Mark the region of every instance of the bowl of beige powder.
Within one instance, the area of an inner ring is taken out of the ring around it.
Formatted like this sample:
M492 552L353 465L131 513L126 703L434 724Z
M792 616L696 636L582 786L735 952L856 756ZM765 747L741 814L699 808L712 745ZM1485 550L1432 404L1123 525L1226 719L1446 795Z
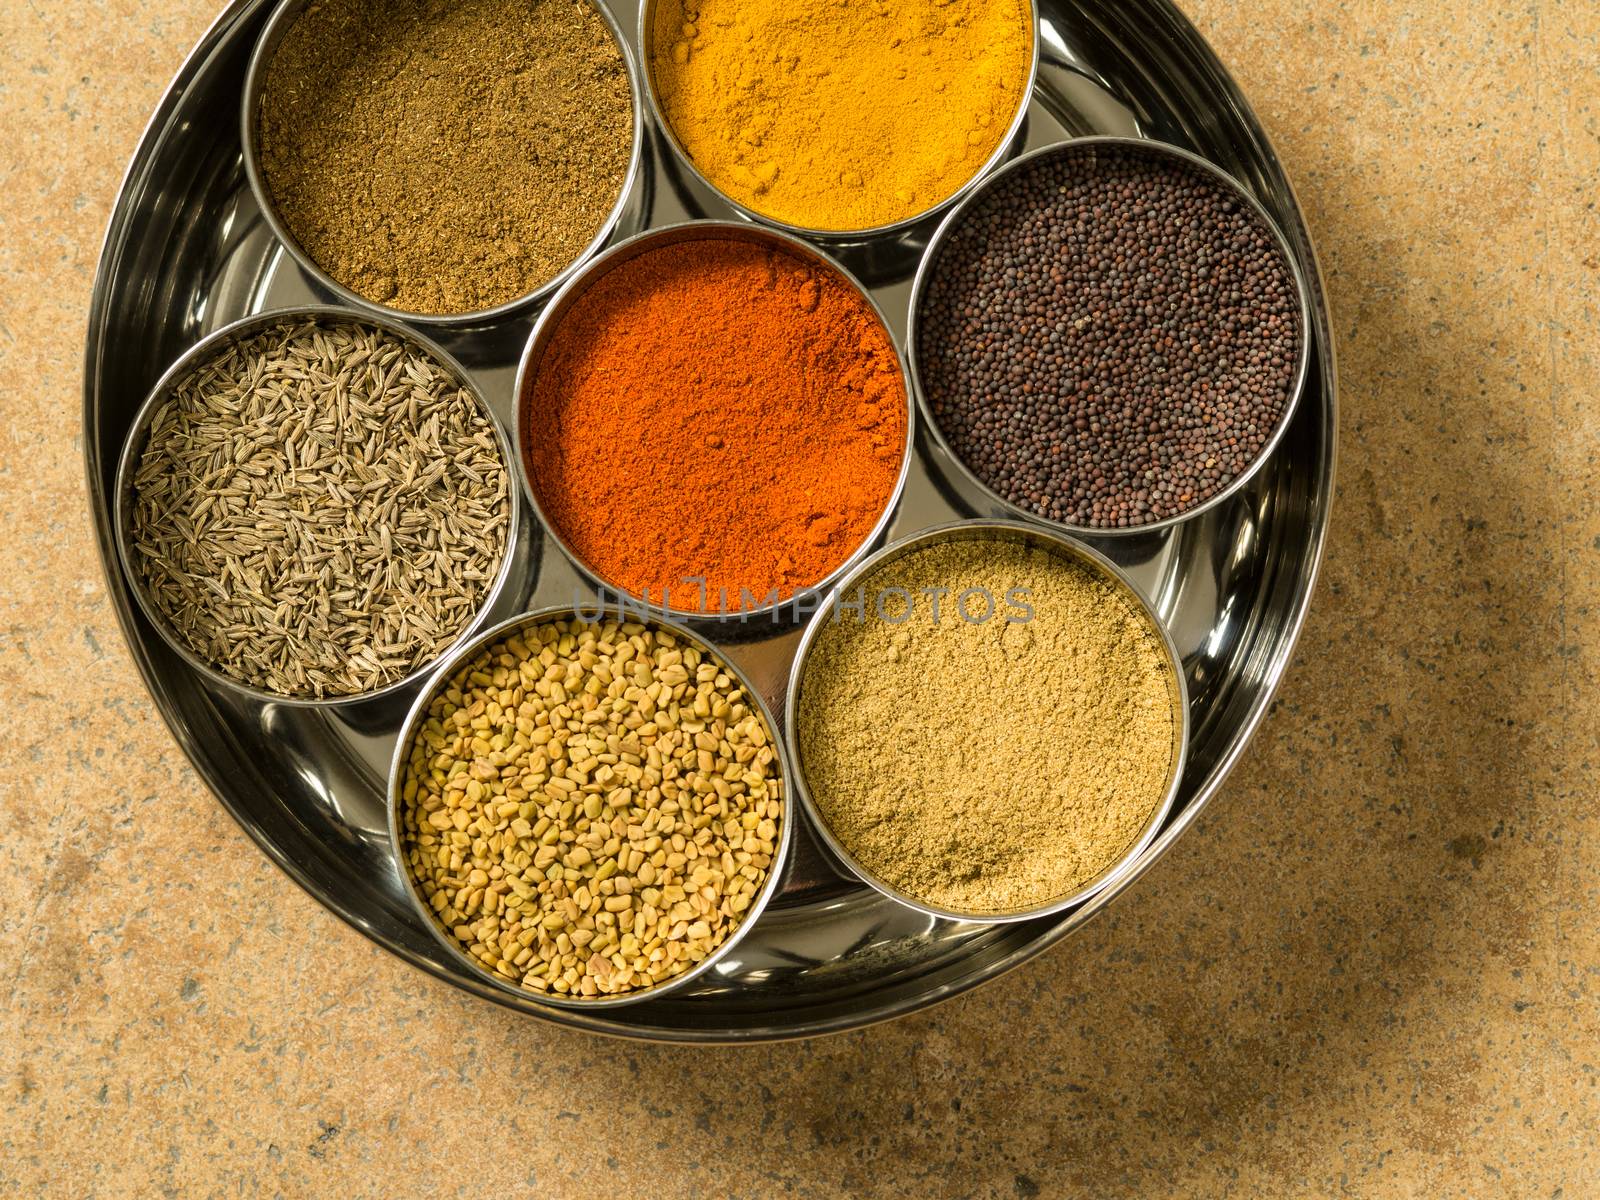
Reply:
M863 881L903 904L940 918L996 923L1046 916L1079 904L1128 875L1165 820L1182 776L1188 727L1186 686L1176 648L1150 605L1114 563L1077 541L1018 522L966 521L920 533L881 550L845 578L805 631L789 687L786 728L795 757L795 792L829 850Z

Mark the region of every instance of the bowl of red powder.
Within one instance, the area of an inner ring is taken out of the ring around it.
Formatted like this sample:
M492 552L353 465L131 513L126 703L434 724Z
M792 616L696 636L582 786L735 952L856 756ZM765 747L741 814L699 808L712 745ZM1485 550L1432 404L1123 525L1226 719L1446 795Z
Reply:
M744 225L701 220L655 230L623 242L594 261L559 292L534 329L518 373L516 434L528 497L568 556L602 587L678 617L750 618L799 610L806 595L819 595L881 539L904 484L910 458L912 412L906 367L879 309L846 270L797 239Z

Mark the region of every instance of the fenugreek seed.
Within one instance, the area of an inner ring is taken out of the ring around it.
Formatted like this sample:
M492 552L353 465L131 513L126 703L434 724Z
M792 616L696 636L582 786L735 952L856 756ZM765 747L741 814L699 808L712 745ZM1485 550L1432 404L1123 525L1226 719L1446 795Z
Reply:
M705 959L748 911L770 861L770 843L753 835L765 819L776 832L781 788L774 755L763 761L748 746L749 713L741 690L701 652L640 626L617 638L597 636L595 628L552 621L491 648L457 674L431 702L402 787L408 864L440 918L481 961L532 988L582 995L613 994L653 986ZM620 682L646 662L653 676L629 702L593 685L603 665ZM739 730L708 718L720 704L738 718ZM652 706L652 721L641 725L635 704ZM692 674L698 689L692 698L679 698ZM769 847L757 868L751 842ZM690 890L675 881L689 868Z

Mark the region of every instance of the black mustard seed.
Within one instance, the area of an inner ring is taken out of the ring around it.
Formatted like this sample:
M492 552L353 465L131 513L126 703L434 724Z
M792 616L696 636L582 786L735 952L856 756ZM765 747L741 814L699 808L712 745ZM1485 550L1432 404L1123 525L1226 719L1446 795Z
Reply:
M1189 511L1223 490L1261 454L1287 409L1303 335L1294 278L1268 225L1220 181L1174 155L1128 147L1081 146L1040 155L992 182L966 210L939 251L917 313L916 366L932 415L953 450L979 479L1006 500L1043 517L1083 527L1131 529Z

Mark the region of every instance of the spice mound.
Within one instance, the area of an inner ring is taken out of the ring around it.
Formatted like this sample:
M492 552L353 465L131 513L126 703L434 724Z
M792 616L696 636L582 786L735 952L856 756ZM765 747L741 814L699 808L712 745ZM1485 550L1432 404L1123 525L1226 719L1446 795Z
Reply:
M690 160L722 192L756 213L804 228L838 231L869 229L909 219L943 203L979 172L999 147L1025 98L1033 52L1032 12L1026 0L901 0L880 4L843 4L828 0L660 0L654 5L650 69L658 105Z
M1256 211L1210 173L1165 152L1118 147L1070 146L1035 157L985 186L938 252L918 311L915 353L921 388L939 429L965 466L1002 498L1042 517L1092 528L1131 528L1182 514L1218 494L1257 461L1291 403L1302 335L1297 287L1275 235Z
M1126 857L1164 797L1175 757L1176 679L1157 630L1123 585L1093 565L1041 547L975 538L929 544L875 570L861 583L857 609L842 604L819 633L801 678L797 717L799 763L810 794L832 835L866 871L913 899L946 911L983 916L1023 912L1070 896Z
M524 399L524 454L530 481L546 518L578 557L611 588L683 611L730 613L760 607L823 581L865 542L895 493L906 443L909 416L903 374L889 332L863 295L836 270L763 238L666 241L606 270L560 320L534 365Z
M770 728L739 682L716 657L654 625L562 619L537 624L490 646L450 678L429 705L404 767L399 825L404 863L442 928L491 973L535 991L574 998L614 996L652 987L684 973L720 947L746 917L773 865L783 817L781 768Z
M480 311L513 301L547 283L578 259L607 222L625 184L633 139L632 90L622 53L600 13L585 0L318 0L294 18L267 67L256 117L262 175L277 213L303 251L334 280L368 300L413 313L441 315Z
M350 696L386 687L430 662L474 619L492 587L506 552L511 505L505 460L489 414L441 362L389 331L355 322L318 320L276 324L229 345L180 380L155 410L134 473L129 508L130 559L151 602L183 645L236 681L280 695L317 698Z

